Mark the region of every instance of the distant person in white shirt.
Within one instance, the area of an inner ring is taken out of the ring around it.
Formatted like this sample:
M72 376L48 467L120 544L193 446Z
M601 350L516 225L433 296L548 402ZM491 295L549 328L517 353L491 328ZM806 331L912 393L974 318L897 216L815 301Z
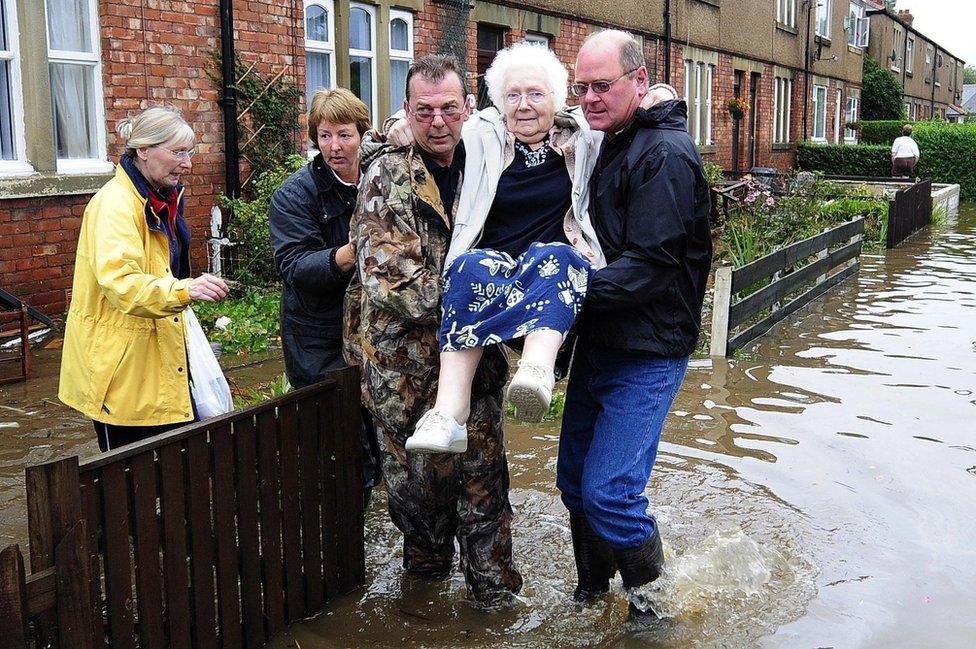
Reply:
M895 139L892 146L891 156L892 164L892 177L904 177L913 175L914 169L920 158L920 152L917 144L911 136L913 131L913 127L907 123L903 128L903 135Z

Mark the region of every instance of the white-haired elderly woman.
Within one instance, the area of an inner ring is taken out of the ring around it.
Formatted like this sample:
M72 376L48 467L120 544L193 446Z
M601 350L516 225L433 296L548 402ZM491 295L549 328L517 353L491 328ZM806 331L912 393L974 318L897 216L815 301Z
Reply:
M466 162L451 243L446 261L440 345L439 387L434 407L420 419L412 436L406 441L406 449L421 452L463 452L467 445L466 428L473 376L486 345L522 341L521 361L506 393L522 420L540 421L551 401L557 355L578 314L593 272L605 263L587 214L587 182L596 152L592 134L580 112L556 114L566 103L568 72L552 52L543 46L521 42L499 52L484 78L494 107L478 112L465 125L462 134Z
M190 279L190 231L184 219L183 176L192 169L194 130L175 110L156 106L119 123L117 130L126 147L115 174L92 198L85 209L78 240L71 301L67 317L58 398L92 420L102 452L161 433L197 419L190 391L183 312L193 300L218 301L227 296L227 285L220 279L206 274Z

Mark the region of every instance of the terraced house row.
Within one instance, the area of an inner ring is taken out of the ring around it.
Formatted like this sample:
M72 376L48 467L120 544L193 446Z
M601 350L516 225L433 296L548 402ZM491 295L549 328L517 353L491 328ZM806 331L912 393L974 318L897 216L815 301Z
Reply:
M233 159L235 105L223 99L226 80L211 54L231 43L245 65L263 78L290 82L310 93L319 87L348 86L366 102L377 122L402 104L405 72L412 59L434 51L454 51L466 64L472 92L479 92L480 80L497 50L522 38L546 44L570 67L582 42L593 31L611 27L628 29L642 38L651 78L672 83L689 102L690 132L706 159L730 169L792 166L796 141L854 142L858 132L846 127L859 119L863 57L884 58L889 31L901 24L903 37L893 47L912 113L925 116L925 88L937 89L934 111L940 115L961 80L947 74L963 63L870 0L501 0L92 0L0 0L0 285L55 316L65 309L81 215L90 196L108 179L120 151L114 135L115 123L138 109L161 103L178 106L196 127L199 145L188 187L187 216L195 237L192 252L196 270L206 267L210 216L220 194L236 192L239 179ZM306 148L300 123L295 125L294 150ZM912 68L902 64L908 47L913 48ZM915 86L933 78L933 86Z

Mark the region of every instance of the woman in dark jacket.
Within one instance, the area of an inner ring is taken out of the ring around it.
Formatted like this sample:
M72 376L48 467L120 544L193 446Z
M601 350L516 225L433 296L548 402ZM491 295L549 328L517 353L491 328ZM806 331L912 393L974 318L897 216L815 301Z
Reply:
M269 217L276 267L282 279L281 314L281 333L287 378L293 387L300 388L323 380L327 372L346 366L342 354L342 315L343 297L355 267L355 252L349 241L349 219L355 207L360 170L360 145L363 135L370 127L369 111L363 102L347 89L318 90L313 96L308 116L308 136L319 152L311 162L291 176L273 195ZM366 486L372 486L371 446L364 439Z

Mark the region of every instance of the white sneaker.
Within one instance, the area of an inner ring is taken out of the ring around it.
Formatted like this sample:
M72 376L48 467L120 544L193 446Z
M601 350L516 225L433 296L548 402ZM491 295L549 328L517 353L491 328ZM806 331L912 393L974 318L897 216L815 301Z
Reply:
M406 440L405 450L423 453L464 453L467 449L467 434L466 425L458 423L451 414L435 409L431 409L421 417L416 426L413 435Z
M507 398L515 407L517 417L524 421L537 423L542 421L550 406L555 379L553 369L519 360L518 369L512 379L507 392Z

